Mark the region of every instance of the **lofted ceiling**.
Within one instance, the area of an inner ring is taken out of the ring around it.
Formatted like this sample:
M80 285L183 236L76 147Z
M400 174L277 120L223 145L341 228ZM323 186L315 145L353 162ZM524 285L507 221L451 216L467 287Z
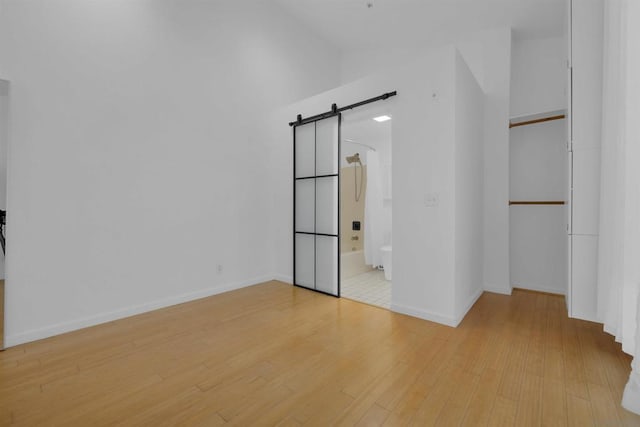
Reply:
M454 41L461 35L492 28L511 26L516 39L530 39L561 36L566 18L566 0L275 0L291 15L320 36L342 50L399 47L413 47Z

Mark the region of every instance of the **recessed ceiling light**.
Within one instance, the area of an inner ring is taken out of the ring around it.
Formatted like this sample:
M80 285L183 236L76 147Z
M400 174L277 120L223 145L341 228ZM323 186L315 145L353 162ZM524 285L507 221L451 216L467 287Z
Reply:
M382 115L374 118L372 119L378 122L384 122L392 119L391 118L391 117L386 115Z

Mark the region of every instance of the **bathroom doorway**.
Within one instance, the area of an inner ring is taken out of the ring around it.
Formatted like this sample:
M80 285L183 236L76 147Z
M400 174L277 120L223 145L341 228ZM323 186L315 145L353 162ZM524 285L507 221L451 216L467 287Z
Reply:
M391 304L392 274L392 188L391 184L392 168L392 128L393 118L391 102L373 104L359 109L343 112L341 139L340 178L340 225L342 231L340 237L340 277L342 297L384 308L389 309Z

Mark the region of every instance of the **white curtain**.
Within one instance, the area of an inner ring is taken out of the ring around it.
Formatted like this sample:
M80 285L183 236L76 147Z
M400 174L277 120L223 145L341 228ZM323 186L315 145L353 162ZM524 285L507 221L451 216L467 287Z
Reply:
M624 393L623 407L640 414L640 338L640 272L640 88L638 81L640 74L640 0L606 0L605 7L603 118L601 181L600 229L598 263L598 316L603 321L605 331L615 336L625 352L635 356L630 377Z
M383 201L381 179L380 162L378 153L374 151L367 151L366 155L367 175L367 186L365 198L364 227L364 247L365 263L369 265L376 266L382 265L382 260L380 248L384 245L384 222Z

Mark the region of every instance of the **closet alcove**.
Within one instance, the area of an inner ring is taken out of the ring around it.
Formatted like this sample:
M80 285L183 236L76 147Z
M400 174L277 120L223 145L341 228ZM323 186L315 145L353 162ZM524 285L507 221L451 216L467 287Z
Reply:
M567 278L568 260L567 252L568 190L568 155L566 143L567 125L565 110L547 112L512 118L509 123L510 157L509 220L510 250L510 279L513 287L557 294L565 294Z

